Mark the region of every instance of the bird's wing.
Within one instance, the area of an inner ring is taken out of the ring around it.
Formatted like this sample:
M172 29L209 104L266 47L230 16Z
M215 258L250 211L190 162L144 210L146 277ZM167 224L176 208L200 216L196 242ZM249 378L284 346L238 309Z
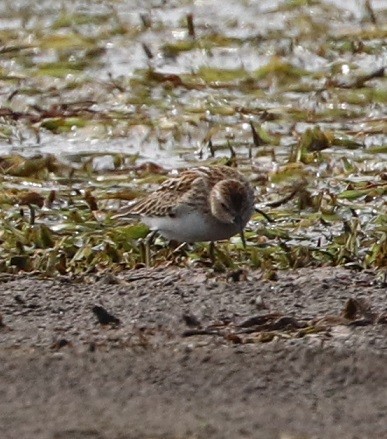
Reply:
M192 206L197 198L197 193L202 192L205 187L205 180L201 174L192 170L183 171L178 177L171 177L161 184L160 188L121 211L115 218L142 216L174 216L176 209L183 205L188 206Z
M219 181L226 178L237 179L245 181L243 177L233 169L225 166L207 167L204 166L183 171L177 176L168 179L161 184L160 188L126 208L112 218L127 218L139 216L173 216L182 209L185 211L195 209L199 206L204 210L209 209L208 197L212 187Z

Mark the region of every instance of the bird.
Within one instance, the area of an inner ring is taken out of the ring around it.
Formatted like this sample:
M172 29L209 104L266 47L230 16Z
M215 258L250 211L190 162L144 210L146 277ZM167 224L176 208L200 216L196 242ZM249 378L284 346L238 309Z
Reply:
M244 176L234 168L220 165L204 166L184 170L163 182L157 190L137 201L114 218L137 217L153 231L158 233L168 240L183 243L188 243L225 240L239 233L245 246L243 231L254 210L254 191L252 186Z

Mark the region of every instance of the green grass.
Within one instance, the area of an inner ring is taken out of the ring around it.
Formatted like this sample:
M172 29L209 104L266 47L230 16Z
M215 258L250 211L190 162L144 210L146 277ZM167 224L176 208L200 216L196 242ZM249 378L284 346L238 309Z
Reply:
M384 71L377 67L386 37L381 11L376 25L365 16L348 26L338 23L345 15L333 6L320 1L288 1L259 18L280 23L264 32L238 32L238 19L204 25L202 18L193 16L189 32L184 16L173 29L156 14L136 25L113 7L99 12L75 12L70 9L48 11L44 23L27 11L9 10L9 19L21 19L24 24L19 32L5 26L0 31L1 46L0 75L2 91L0 99L0 140L9 153L0 156L0 272L36 271L48 275L78 274L103 270L116 271L138 268L149 262L144 241L148 229L134 221L124 225L111 219L113 213L130 201L155 189L172 168L217 163L238 166L256 188L257 206L263 213L255 214L246 231L247 249L243 249L239 237L217 244L217 261L210 262L207 245L199 243L179 253L159 238L151 248L151 266L203 265L218 270L245 268L264 269L270 279L278 269L328 265L381 269L387 266L387 143L384 113L387 85ZM105 152L102 147L91 152L66 152L74 137L80 142L116 142L124 152ZM54 155L39 153L41 141L55 144L64 151ZM127 69L115 74L117 48L123 49ZM133 51L143 33L148 38L141 56ZM168 167L158 164L154 153L168 159ZM259 66L242 62L246 53L247 59L259 60ZM167 70L175 62L178 68ZM156 54L160 61L151 61Z

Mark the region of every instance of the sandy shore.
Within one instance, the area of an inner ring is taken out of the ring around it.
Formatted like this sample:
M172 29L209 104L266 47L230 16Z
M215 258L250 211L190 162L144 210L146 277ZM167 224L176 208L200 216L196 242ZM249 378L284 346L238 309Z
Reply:
M387 310L386 287L375 273L325 268L280 273L277 281L263 280L260 272L212 276L202 269L136 270L116 276L108 275L80 280L66 278L42 279L36 276L3 276L0 280L0 313L2 317L0 332L0 416L1 438L75 439L82 438L145 438L279 438L387 438L387 325L383 316Z

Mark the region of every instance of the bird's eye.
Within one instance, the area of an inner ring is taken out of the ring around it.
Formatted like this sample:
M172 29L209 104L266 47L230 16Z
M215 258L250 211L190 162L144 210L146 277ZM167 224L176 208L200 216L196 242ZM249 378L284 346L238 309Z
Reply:
M229 209L228 208L226 204L222 202L221 203L221 207L225 210Z

